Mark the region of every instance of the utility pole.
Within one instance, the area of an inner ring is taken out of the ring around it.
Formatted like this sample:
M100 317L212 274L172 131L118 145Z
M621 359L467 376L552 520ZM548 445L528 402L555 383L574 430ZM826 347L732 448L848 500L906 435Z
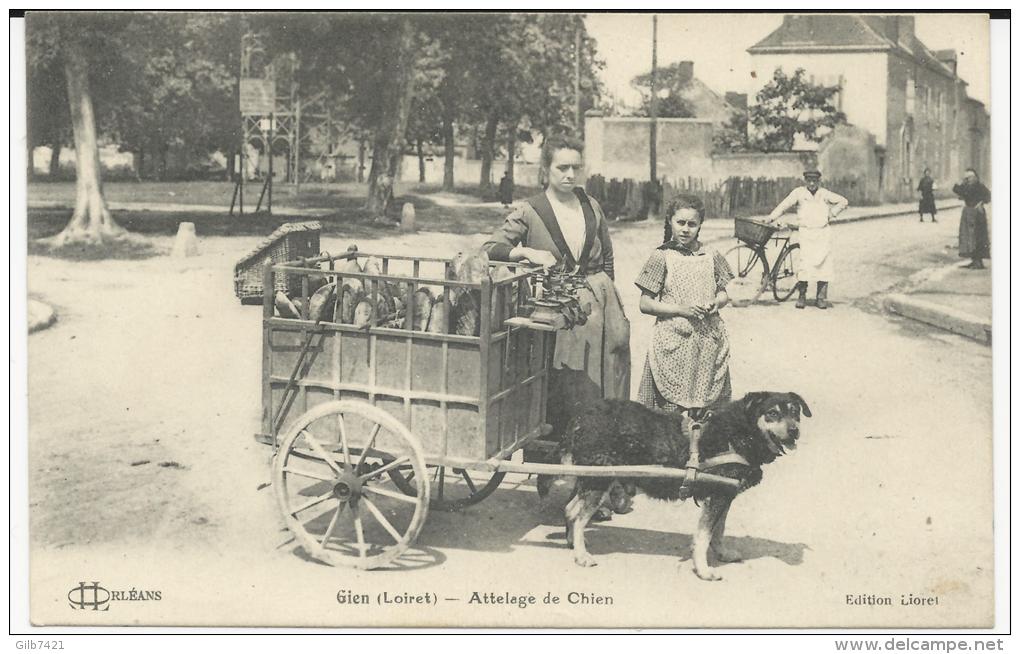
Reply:
M575 56L574 83L575 137L580 137L582 129L581 101L580 94L581 90L580 85L581 55L581 37L582 17L579 15L575 15Z
M657 153L656 149L657 133L657 82L656 78L657 72L657 15L653 14L652 51L652 55L650 107L650 182L656 182L657 178Z

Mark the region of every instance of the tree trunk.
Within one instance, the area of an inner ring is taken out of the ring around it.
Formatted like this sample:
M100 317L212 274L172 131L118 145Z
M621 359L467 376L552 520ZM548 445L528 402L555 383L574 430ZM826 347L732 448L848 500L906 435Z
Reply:
M455 186L454 173L455 153L454 130L454 118L451 102L444 103L443 120L444 162L443 191L455 191Z
M49 177L54 180L59 174L60 168L59 163L59 159L62 149L61 141L57 140L51 145L51 153L49 165Z
M135 153L135 172L136 180L140 182L143 176L145 157L145 149L140 147Z
M168 149L165 145L161 147L160 154L160 164L158 176L159 181L165 181L167 176L167 157Z
M411 106L414 87L414 27L410 17L405 15L399 18L399 28L391 61L389 93L373 150L373 168L374 177L370 176L366 209L377 218L384 217L398 170ZM387 180L380 180L379 172L384 172Z
M236 157L235 153L231 152L226 157L226 181L235 181L235 173L234 173L236 162Z
M34 154L35 144L31 143L31 138L26 139L26 173L27 181L31 182L35 180Z
M494 158L495 142L497 132L499 115L497 110L493 107L488 114L485 129L482 146L481 174L480 175L479 188L480 194L484 197L486 193L491 191L492 187L491 174L492 163Z
M364 139L359 139L358 146L358 159L357 164L356 179L358 183L363 183L365 180L364 176L365 162L366 147Z
M514 168L517 130L515 122L509 131L507 139L507 151L506 174L511 184L514 184Z
M424 156L422 139L418 138L416 141L416 150L418 159L419 173L419 183L424 183L426 179L425 157Z
M61 30L64 49L64 65L74 137L76 161L76 197L75 208L67 226L51 240L53 246L58 247L72 243L100 244L108 240L122 238L127 232L115 223L107 207L102 191L100 162L94 114L90 93L87 62L84 51L71 29Z

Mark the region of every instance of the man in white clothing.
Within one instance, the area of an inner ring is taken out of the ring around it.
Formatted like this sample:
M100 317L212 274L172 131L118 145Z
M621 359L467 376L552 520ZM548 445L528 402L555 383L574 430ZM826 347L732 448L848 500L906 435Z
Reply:
M795 307L802 310L806 305L806 295L809 281L817 282L816 307L826 309L832 306L827 299L828 284L833 279L833 263L831 253L831 235L829 221L849 206L847 199L820 186L821 173L815 169L804 172L805 186L794 189L769 215L769 222L774 222L785 212L796 206L800 248L797 274L798 278L797 290L799 294Z

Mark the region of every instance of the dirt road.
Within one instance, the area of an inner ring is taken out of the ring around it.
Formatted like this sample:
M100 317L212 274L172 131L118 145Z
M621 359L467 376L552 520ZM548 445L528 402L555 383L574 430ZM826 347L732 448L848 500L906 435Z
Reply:
M593 528L587 541L601 564L592 570L575 567L562 539L562 485L544 505L527 478L511 476L492 498L460 513L431 513L416 546L419 562L400 572L360 572L317 565L294 548L267 483L271 453L252 439L259 419L260 309L239 306L231 292L232 265L258 238L203 238L199 258L78 263L33 256L28 260L29 292L55 305L61 317L54 327L30 336L30 489L33 619L43 622L170 624L538 626L569 623L594 627L975 626L990 624L992 614L991 351L983 346L880 315L872 298L913 270L940 262L955 233L955 219L920 227L909 217L843 225L838 230L840 280L834 283L835 309L795 311L791 304L724 310L732 344L735 391L796 390L806 397L816 417L804 422L805 437L796 454L765 469L764 483L736 501L727 526L731 544L746 560L722 567L724 581L709 583L694 578L688 556L697 507L638 500L636 511ZM632 322L635 378L641 369L652 323L639 314L633 280L662 228L652 225L620 231L615 237L619 286ZM69 610L66 593L81 580L100 580L105 588L160 589L161 602L118 602L102 613ZM479 242L479 235L422 234L359 242L362 250L451 253ZM891 597L892 607L848 603L866 596ZM345 591L371 596L368 604L338 604ZM938 605L900 605L910 595L937 598ZM344 249L346 240L325 240L325 249ZM430 592L438 604L412 603Z

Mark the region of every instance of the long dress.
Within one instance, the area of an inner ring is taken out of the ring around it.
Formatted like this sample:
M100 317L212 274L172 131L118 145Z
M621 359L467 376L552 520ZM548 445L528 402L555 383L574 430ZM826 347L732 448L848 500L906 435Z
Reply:
M936 209L934 193L934 180L928 176L923 176L919 182L917 189L921 194L918 210L919 214L929 214L934 216L936 213Z
M581 202L585 225L584 243L578 257L571 252L548 198L542 193L520 203L483 246L491 260L508 261L511 250L518 244L551 252L566 269L583 271L590 288L579 291L578 298L582 306L588 305L592 309L585 324L557 332L547 408L547 420L558 433L587 404L605 398L630 399L630 326L613 279L615 275L613 251L605 217L598 203L579 188L574 190Z
M990 247L986 214L984 208L977 205L990 202L990 190L980 182L969 184L957 184L952 189L965 203L961 216L959 228L959 256L963 258L981 259L990 257Z
M657 318L638 393L638 401L648 407L669 411L687 408L710 406L730 399L731 391L729 364L730 351L727 331L719 313L714 313L700 320L691 320L683 317ZM709 303L734 277L726 261L718 252L700 248L694 251L667 243L652 253L635 282L639 288L665 302L685 305Z

